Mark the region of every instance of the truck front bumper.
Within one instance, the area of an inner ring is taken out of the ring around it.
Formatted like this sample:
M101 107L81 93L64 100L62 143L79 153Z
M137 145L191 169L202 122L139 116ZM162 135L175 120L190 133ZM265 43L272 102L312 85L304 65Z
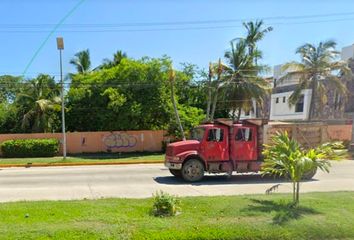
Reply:
M166 157L164 165L168 168L171 169L179 170L182 169L182 163L180 163L170 162L171 159L172 161L172 157Z
M182 169L182 163L177 163L165 162L165 166L170 169L173 169L178 170Z

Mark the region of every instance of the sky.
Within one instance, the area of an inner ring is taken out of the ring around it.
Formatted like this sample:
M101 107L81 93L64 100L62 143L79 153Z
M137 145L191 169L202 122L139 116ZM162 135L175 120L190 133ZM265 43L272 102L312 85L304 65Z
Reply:
M1 15L0 20L0 74L23 75L30 78L42 73L47 73L59 79L59 54L56 48L56 36L64 37L63 66L64 74L76 71L69 62L76 52L86 49L90 50L92 65L94 67L100 64L104 58L111 58L115 50L123 50L130 57L138 59L144 56L159 57L166 55L171 57L176 68L181 68L180 63L186 62L195 64L201 68L207 68L209 61L217 61L229 47L230 40L244 36L245 32L241 22L249 20L263 19L266 24L274 28L259 45L264 55L263 63L271 66L298 59L295 53L296 48L305 43L316 43L329 39L337 41L339 49L354 43L354 0L299 0L295 1L285 0L250 0L244 1L228 0L98 0L0 0Z

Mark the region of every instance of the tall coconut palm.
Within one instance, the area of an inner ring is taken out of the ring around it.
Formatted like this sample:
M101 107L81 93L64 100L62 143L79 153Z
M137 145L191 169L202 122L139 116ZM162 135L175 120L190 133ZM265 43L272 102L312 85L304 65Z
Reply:
M21 124L23 129L29 129L33 132L48 132L52 130L53 125L55 117L55 112L60 110L60 103L61 101L59 96L60 92L60 86L54 82L54 78L47 75L39 75L38 77L27 82L24 88L23 92L19 93L16 102L19 105L24 109L23 113L22 124Z
M217 64L211 64L209 88L210 86L214 89L213 93L212 100L210 99L211 104L210 115L208 110L207 112L208 120L214 120L214 117L216 109L218 99L220 94L221 88L225 85L224 78L224 70L228 68L227 67L224 63L221 62L220 58ZM211 79L213 76L215 72L216 78L216 80L212 82ZM211 98L211 93L208 97L210 96Z
M101 65L97 68L101 69L110 68L119 65L120 63L123 59L128 57L126 53L120 50L119 50L114 53L112 61L111 59L104 59L102 65Z
M225 94L227 99L229 99L228 104L233 113L233 117L239 120L241 111L242 109L247 110L251 109L253 99L258 103L262 103L265 96L267 95L269 87L267 82L258 74L266 70L266 66L254 64L254 60L256 56L260 56L258 51L248 52L248 42L244 39L238 39L230 42L231 48L224 54L228 64L228 68L225 69L225 81L227 86ZM234 112L237 111L237 117Z
M289 102L290 105L295 105L300 98L304 89L312 89L312 94L309 111L309 120L314 119L316 111L315 105L318 107L318 112L322 112L323 105L327 102L327 96L326 92L330 89L334 90L342 96L346 96L347 92L345 85L340 79L340 76L352 74L346 62L338 60L339 52L335 50L336 42L330 40L330 41L321 42L317 45L307 43L299 47L295 52L300 55L301 61L299 62L289 62L282 67L283 72L285 72L284 76L280 78L280 81L290 78L298 78L299 80L298 86L290 97ZM320 113L318 117L322 117Z
M90 54L89 49L86 49L75 54L73 58L70 60L70 64L74 65L78 73L86 73L90 71L91 65Z
M264 27L264 23L261 19L260 21L256 21L254 22L252 21L243 23L243 25L246 29L247 31L247 35L245 39L247 44L248 52L248 54L252 55L255 51L259 51L257 48L256 44L260 41L265 37L266 33L270 32L274 29L271 27ZM257 54L254 59L254 62L257 63L257 58L258 60Z

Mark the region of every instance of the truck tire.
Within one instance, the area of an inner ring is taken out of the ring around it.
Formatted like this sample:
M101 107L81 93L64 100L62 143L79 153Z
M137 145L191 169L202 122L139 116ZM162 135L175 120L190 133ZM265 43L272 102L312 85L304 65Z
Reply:
M317 171L317 168L312 171L310 171L306 173L302 176L302 180L311 180L313 178Z
M182 175L181 170L171 169L169 169L170 172L173 176L178 177L182 177Z
M202 162L196 159L191 159L186 162L183 165L181 173L184 180L189 182L193 182L200 181L204 176L204 166Z

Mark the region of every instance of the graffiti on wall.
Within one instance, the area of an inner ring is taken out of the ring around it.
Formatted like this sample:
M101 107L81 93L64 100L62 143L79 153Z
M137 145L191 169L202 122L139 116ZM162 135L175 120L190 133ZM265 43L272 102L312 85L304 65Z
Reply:
M107 147L111 149L114 148L130 148L135 147L137 143L137 139L134 135L130 135L126 133L121 133L117 132L119 133L111 133L110 135L106 136L103 138L103 142L105 145Z

